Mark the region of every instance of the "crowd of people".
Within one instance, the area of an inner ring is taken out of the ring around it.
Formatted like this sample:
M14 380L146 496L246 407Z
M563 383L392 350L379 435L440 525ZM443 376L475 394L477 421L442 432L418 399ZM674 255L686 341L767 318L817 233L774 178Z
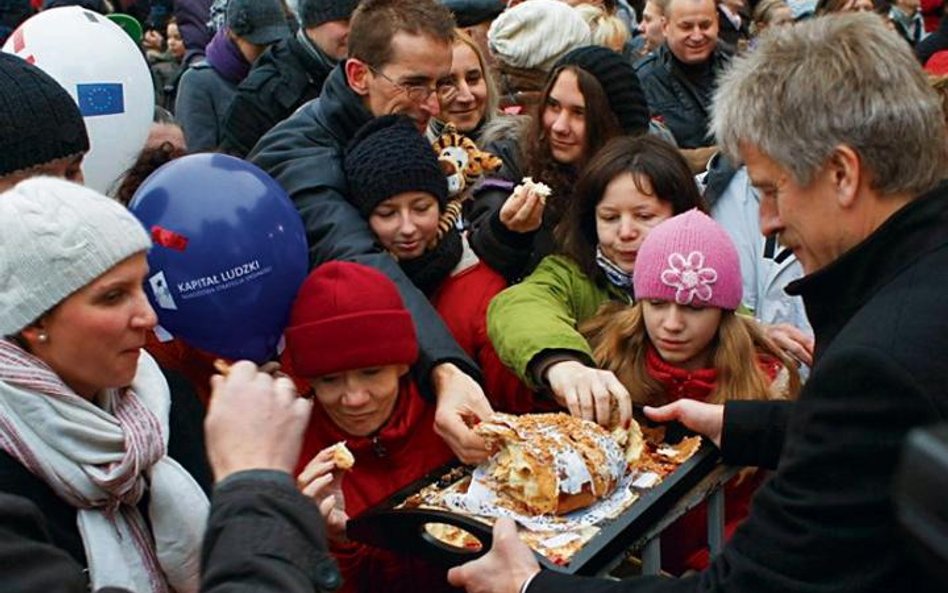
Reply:
M34 13L76 4L91 13L135 16L142 27L127 27L153 77L156 119L137 159L107 194L84 186L83 158L96 147L88 112L51 73L11 53L0 53L0 579L6 592L447 591L530 593L542 591L935 592L946 586L920 568L903 540L893 507L892 482L904 438L913 428L948 421L948 342L941 291L948 276L948 19L935 1L553 0L0 0L0 44ZM450 569L406 550L383 549L349 538L346 523L441 465L483 463L490 452L471 426L497 412L520 414L560 411L612 429L626 426L640 407L653 422L677 421L719 447L723 462L745 468L724 487L726 546L715 556L706 546L707 509L699 505L671 525L662 536L662 576L606 580L542 570L510 519L496 520L492 547L478 559ZM309 269L288 312L280 346L266 361L236 361L162 334L147 254L163 239L127 206L151 173L167 162L200 152L222 153L252 163L284 189L303 222ZM341 440L355 457L351 472L334 461Z

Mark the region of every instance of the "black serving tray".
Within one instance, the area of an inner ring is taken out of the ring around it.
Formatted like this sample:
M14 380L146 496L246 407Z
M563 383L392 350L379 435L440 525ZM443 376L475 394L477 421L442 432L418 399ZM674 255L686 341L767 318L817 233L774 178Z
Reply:
M417 554L449 566L457 565L479 557L488 551L492 543L492 526L467 515L440 510L396 507L424 487L440 480L459 466L458 461L438 469L400 490L386 501L350 520L347 525L347 534L350 539L375 546L410 554ZM571 574L592 575L609 566L648 531L687 492L711 472L718 463L718 449L704 438L700 449L655 487L639 492L639 498L617 517L598 524L599 530L565 565L556 564L542 554L534 552L538 562L545 568ZM430 523L444 523L466 530L481 542L481 550L466 550L440 542L425 531L424 526ZM680 426L667 425L666 442L675 443L688 434ZM456 477L449 484L462 478Z

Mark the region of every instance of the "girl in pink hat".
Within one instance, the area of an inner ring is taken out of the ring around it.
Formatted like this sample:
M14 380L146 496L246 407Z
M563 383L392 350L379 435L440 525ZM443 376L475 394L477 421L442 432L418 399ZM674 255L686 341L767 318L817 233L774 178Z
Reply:
M662 222L652 230L639 248L633 282L636 304L631 307L608 307L580 327L590 344L597 364L613 373L627 389L634 403L659 406L685 397L715 404L725 400L782 399L795 397L800 387L796 366L766 336L753 319L736 314L742 295L739 257L732 241L722 227L699 210L691 210ZM702 506L675 523L663 536L663 565L672 572L704 568L708 559L705 543L706 510ZM751 496L763 478L763 473L742 474L727 487L726 532L728 536L747 513Z

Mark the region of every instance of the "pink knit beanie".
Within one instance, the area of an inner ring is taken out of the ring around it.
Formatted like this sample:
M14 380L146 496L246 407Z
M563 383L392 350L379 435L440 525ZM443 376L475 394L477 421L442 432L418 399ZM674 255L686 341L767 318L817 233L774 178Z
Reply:
M636 300L655 299L693 306L705 306L734 310L740 305L742 296L742 280L738 253L726 231L706 214L694 209L662 222L649 232L637 255L633 279Z

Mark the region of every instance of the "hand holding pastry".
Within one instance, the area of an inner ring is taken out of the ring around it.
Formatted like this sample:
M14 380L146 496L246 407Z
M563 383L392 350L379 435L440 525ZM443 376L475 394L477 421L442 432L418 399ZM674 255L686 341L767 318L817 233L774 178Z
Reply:
M510 230L515 232L526 233L537 230L542 225L542 217L545 206L546 200L550 193L550 188L542 183L535 183L530 177L523 179L523 183L515 187L512 193L503 204L499 214L501 223Z
M336 459L339 449L341 442L320 451L307 465L297 478L297 486L303 494L312 499L319 509L326 523L328 538L337 541L346 541L346 524L349 518L345 511L345 500L342 488L342 482L346 469L341 468Z
M255 365L247 360L218 369L227 376L215 375L211 381L213 391L205 421L206 440L209 459L217 481L235 472L252 469L270 469L291 472L299 455L303 433L309 420L312 402L298 397L293 383L287 379L276 379L259 371Z

